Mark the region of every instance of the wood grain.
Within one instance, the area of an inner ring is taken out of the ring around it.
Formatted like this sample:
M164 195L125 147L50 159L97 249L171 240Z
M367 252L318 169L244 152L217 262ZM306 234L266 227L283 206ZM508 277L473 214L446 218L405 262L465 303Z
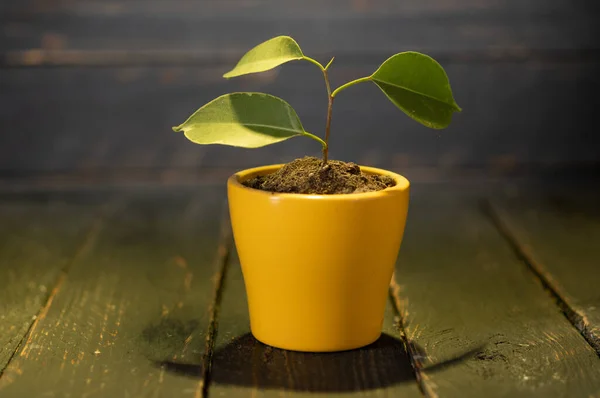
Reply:
M248 396L263 397L287 396L294 397L321 395L333 396L398 397L422 397L397 326L397 320L389 304L387 310L383 328L385 334L374 344L362 349L344 352L319 354L286 351L266 346L254 339L250 333L247 304L242 273L236 256L228 267L221 306L211 374L210 396L244 397Z
M597 194L576 194L569 192L564 192L553 197L521 195L492 202L491 209L494 219L518 252L556 295L568 317L600 355L600 276L598 262L600 258L600 214L597 209L600 198Z
M98 223L101 211L102 198L87 197L82 200L75 195L56 193L52 194L0 195L0 375L21 343L25 335L48 301L52 299L52 292L61 276L71 264L84 254L89 244L98 232ZM62 222L63 228L57 228Z
M205 52L189 50L62 50L28 49L26 50L14 50L0 53L0 68L38 68L75 67L88 68L119 67L223 67L236 64L240 57L239 52L222 49L218 51ZM429 55L441 63L484 63L488 64L499 63L574 63L597 62L600 57L600 51L595 49L535 49L507 48L497 49L489 48L484 49L452 51L436 50L427 51ZM335 52L337 64L361 65L368 64L382 60L398 50L391 50L387 54L372 52L367 53ZM325 59L330 55L312 54L314 58Z
M11 0L0 15L1 24L5 27L0 34L0 48L7 50L44 48L48 49L97 50L169 50L176 49L200 51L212 54L233 51L240 55L253 46L275 35L288 34L297 39L308 55L321 54L327 58L332 53L396 52L402 49L413 49L427 51L496 48L596 48L598 27L595 22L598 12L589 2L562 0L530 0L517 2L509 0L480 1L468 0L414 2L374 1L306 1L299 4L271 1L227 1L223 2L195 1L22 1Z
M371 17L385 15L394 15L415 16L431 14L463 14L475 11L504 12L516 7L514 0L492 0L482 3L478 0L434 0L426 2L397 2L393 0L372 0L367 3L361 1L331 0L324 1L308 0L302 4L292 3L287 4L275 1L258 1L249 3L243 0L229 0L215 3L207 0L89 0L78 2L63 1L5 0L0 8L6 15L72 14L93 15L134 15L159 14L167 16L182 16L204 18L230 16L234 17L247 16L251 18L263 17L291 19L312 17L323 18ZM518 9L523 13L544 15L547 11L543 5L556 12L571 4L561 0L526 0L520 2ZM582 2L578 2L571 7L571 12L580 12L587 5ZM248 15L248 10L257 12Z
M193 190L164 192L149 190L126 194L87 254L78 259L54 295L52 303L37 321L20 350L10 363L0 381L0 396L135 396L140 397L203 396L203 366L206 336L210 322L210 306L214 296L215 284L212 277L220 271L218 241L224 194L220 188L197 187ZM192 361L201 367L197 378L186 378L166 372L162 362L167 359Z
M171 134L169 129L203 104L224 92L257 90L271 92L288 100L298 111L307 129L318 134L323 130L326 103L320 73L311 67L290 66L226 83L220 76L250 47L274 35L289 34L298 39L306 53L326 62L333 53L338 57L331 73L335 85L370 73L391 54L409 49L431 53L447 68L459 104L465 109L443 133L432 132L403 116L373 87L358 87L335 103L331 155L341 159L402 170L424 167L442 170L484 169L504 174L571 164L586 166L597 164L595 149L600 143L587 122L595 117L595 95L600 86L596 71L599 58L599 10L592 1L546 0L443 0L399 2L391 0L311 0L296 4L273 1L110 0L70 1L10 0L0 3L0 67L11 67L0 75L0 129L21 133L0 135L0 174L19 179L32 175L101 170L104 176L117 175L126 168L129 176L142 169L170 178L183 168L197 170L198 166L239 168L285 161L320 150L303 138L255 151L226 148L197 148Z
M263 91L282 97L296 109L306 129L320 135L325 125L326 96L319 70L308 64L289 64L270 73L229 81L220 77L226 68L142 68L5 70L0 76L0 128L20 134L0 134L0 174L20 178L42 173L103 172L106 176L132 174L140 170L150 170L159 180L187 170L198 174L199 167L242 168L271 163L286 162L305 155L319 155L319 145L300 137L274 146L251 150L227 147L194 145L170 129L201 105L228 91ZM404 172L410 168L431 167L449 172L470 167L486 169L495 175L510 174L528 167L548 168L568 164L585 165L595 162L600 136L586 125L595 115L594 96L600 87L596 62L580 64L455 64L445 65L458 103L466 110L455 116L452 125L444 131L432 131L409 119L395 107L371 84L358 85L339 96L334 107L331 140L331 156L338 159L391 168ZM331 72L333 86L374 72L378 64L347 66L340 62ZM547 87L552 87L552 96L548 95Z
M552 296L545 291L539 281L515 255L512 249L479 208L477 200L448 193L414 191L405 237L397 268L395 296L397 305L402 315L412 357L417 359L418 374L426 395L432 397L501 397L582 397L597 396L600 392L600 358L562 313Z

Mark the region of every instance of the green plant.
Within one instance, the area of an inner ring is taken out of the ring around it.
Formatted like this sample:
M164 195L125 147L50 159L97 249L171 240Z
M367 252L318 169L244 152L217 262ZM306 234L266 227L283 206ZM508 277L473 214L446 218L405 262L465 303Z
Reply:
M462 111L454 100L447 75L441 65L429 56L415 52L404 52L394 55L385 61L372 75L349 82L332 91L329 82L328 72L333 62L334 57L324 66L317 61L304 55L296 41L289 36L279 36L262 43L247 52L233 69L223 76L228 78L270 70L288 61L305 60L315 65L323 72L328 96L328 107L324 140L305 131L294 109L285 101L272 95L261 93L233 93L220 96L197 110L182 124L172 129L177 132L183 131L190 141L200 144L219 144L250 148L265 146L296 136L307 136L321 143L324 163L327 163L333 101L340 92L356 84L369 81L375 83L392 103L413 119L430 128L441 129L449 126L453 112Z

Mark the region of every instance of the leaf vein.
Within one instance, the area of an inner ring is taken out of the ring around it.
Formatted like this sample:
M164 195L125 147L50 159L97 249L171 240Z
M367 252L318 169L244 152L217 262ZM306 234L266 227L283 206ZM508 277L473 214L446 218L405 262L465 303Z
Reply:
M212 125L238 125L256 127L260 127L272 129L276 129L286 131L293 132L297 134L301 134L305 133L304 129L300 130L272 125L268 125L256 123L248 123L241 122L239 123L227 122L221 123L223 122L195 122L190 125L190 130L195 125L199 124Z
M455 103L449 103L445 101L427 94L411 89L407 87L391 83L387 81L377 79L372 77L372 79L375 83L379 83L390 86L413 93L414 94L422 96L440 103L444 105L448 106L456 110L461 110Z

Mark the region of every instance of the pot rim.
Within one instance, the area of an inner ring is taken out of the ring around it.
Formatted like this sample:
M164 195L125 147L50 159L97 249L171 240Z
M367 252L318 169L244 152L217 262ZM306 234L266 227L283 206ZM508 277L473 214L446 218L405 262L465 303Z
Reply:
M401 175L387 170L373 167L359 165L360 169L368 174L383 175L387 175L394 179L396 185L377 191L359 193L343 194L310 194L288 193L280 193L261 190L244 186L241 182L258 175L262 175L269 174L284 166L286 164L274 164L256 167L239 171L229 177L227 183L229 187L251 191L257 195L263 195L270 198L276 197L328 200L349 200L372 199L384 196L394 192L400 192L408 190L410 186L408 179Z

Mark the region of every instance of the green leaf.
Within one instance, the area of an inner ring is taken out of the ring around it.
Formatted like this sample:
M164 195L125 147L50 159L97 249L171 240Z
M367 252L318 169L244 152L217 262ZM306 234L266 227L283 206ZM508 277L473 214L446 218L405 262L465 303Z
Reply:
M287 36L279 36L266 41L258 45L246 53L232 70L224 75L225 79L238 76L248 74L266 71L274 68L284 63L295 60L300 60L304 58L304 54L295 40Z
M234 93L220 96L199 109L193 114L181 125L172 129L177 132L183 131L189 140L198 144L218 144L249 148L260 147L279 142L298 135L310 135L304 129L294 109L285 101L274 96L262 93Z
M415 52L404 52L395 55L386 60L370 78L384 93L392 102L410 117L428 127L439 129L447 127L450 123L454 112L462 110L454 100L447 75L441 65L429 56Z

